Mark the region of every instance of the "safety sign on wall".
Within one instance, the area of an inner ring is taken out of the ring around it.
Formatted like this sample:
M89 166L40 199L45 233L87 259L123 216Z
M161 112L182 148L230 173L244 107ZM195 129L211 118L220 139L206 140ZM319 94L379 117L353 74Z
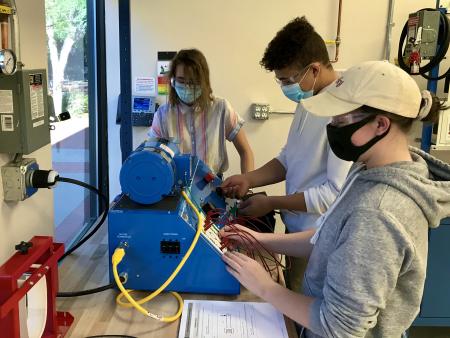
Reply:
M170 80L168 76L167 76L170 69L170 63L173 58L176 54L176 52L165 51L161 52L158 52L157 70L158 88L158 95L168 95L169 86L170 84Z

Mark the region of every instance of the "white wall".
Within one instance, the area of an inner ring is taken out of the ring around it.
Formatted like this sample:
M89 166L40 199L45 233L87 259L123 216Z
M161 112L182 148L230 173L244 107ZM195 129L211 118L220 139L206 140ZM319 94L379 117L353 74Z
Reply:
M157 51L172 51L193 47L200 49L205 55L210 66L212 85L215 94L227 98L238 112L247 120L245 128L256 157L256 165L260 166L278 154L285 141L292 117L288 115L274 115L266 122L251 120L248 110L252 102L268 102L275 110L293 110L295 105L284 97L280 89L273 79L273 74L268 73L259 66L259 62L268 43L281 28L294 17L305 15L324 39L335 39L336 31L338 1L323 0L309 1L287 0L283 1L239 0L218 1L213 0L180 1L174 0L158 1L132 0L131 5L132 61L132 78L139 76L155 76ZM361 61L383 59L389 0L366 1L356 0L343 0L340 59L334 68L339 69L346 68ZM393 31L391 61L396 56L399 35L408 14L421 8L435 6L435 0L397 0L394 15L395 26ZM109 27L111 27L108 48L111 57L118 57L117 18L117 1L112 1L114 8L109 11ZM113 74L109 73L108 91L114 91L114 95L109 97L110 116L115 115L117 87L119 79L116 67ZM117 157L119 146L118 127L110 125L110 155ZM119 193L118 175L121 163L110 158L111 174L111 186L115 188L114 193ZM238 156L230 143L228 149L231 159L229 174L239 172ZM146 128L134 128L134 146L145 138ZM281 184L267 190L271 193L282 194L285 188ZM330 57L334 58L334 46L329 46ZM117 66L117 62L113 62L112 68Z
M26 201L15 203L7 203L3 201L3 191L0 186L0 264L3 264L11 255L14 251L14 244L18 243L23 240L29 240L34 235L53 235L53 196L51 190L45 190L39 191L33 196ZM47 46L45 28L45 23L44 0L16 0L19 16L20 23L21 47L21 58L27 69L38 68L47 68ZM31 157L36 158L41 168L51 168L51 147L48 145L25 157ZM10 161L10 156L4 154L0 154L0 166Z

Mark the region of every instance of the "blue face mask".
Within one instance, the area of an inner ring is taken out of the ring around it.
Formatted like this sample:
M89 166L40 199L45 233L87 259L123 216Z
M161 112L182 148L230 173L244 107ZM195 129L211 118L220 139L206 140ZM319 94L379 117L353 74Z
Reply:
M282 85L281 88L285 96L291 100L298 103L300 100L308 98L313 96L314 94L314 89L317 78L315 76L312 89L308 91L303 91L300 86L300 83L303 81L310 69L309 67L307 70L300 81L300 82L293 83L288 85Z
M297 104L301 100L313 96L313 90L307 91L303 91L300 86L298 82L293 84L285 85L281 86L281 88L285 96L291 100L297 102Z
M187 86L184 84L179 83L175 81L174 82L174 88L178 96L181 101L187 104L191 104L195 102L201 95L201 88L199 85L191 86Z

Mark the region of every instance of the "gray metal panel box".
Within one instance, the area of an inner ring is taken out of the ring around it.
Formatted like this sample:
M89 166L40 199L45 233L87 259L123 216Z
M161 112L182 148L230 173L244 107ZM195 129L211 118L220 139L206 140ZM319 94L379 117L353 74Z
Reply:
M417 39L418 27L422 27L420 46L420 54L422 59L430 59L436 55L438 34L439 34L440 16L439 10L431 11L425 10L410 14L408 22L407 43L404 54L405 57L408 57L412 50L413 46L409 39Z
M428 59L436 55L438 35L439 34L440 16L440 11L422 11L422 16L421 20L422 26L422 37L420 49L421 57L424 59Z
M17 153L28 154L51 142L50 137L47 95L48 95L47 84L47 77L45 69L36 69L34 70L25 70L17 71L13 76L0 75L0 153Z

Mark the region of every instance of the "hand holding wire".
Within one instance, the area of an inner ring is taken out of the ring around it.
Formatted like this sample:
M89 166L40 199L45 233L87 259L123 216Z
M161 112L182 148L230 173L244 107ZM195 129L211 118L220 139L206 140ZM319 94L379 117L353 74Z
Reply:
M271 202L270 197L263 194L254 194L254 195L243 201L239 205L239 213L243 215L256 217L260 217L265 215L274 209L273 208Z
M276 280L280 279L279 272L287 267L281 262L281 256L273 253L264 246L264 236L270 235L249 228L257 229L263 226L271 230L269 225L257 218L248 216L238 215L222 209L213 209L207 213L205 221L205 230L212 226L220 228L219 235L222 243L221 250L225 252L239 248L243 252L252 259L257 259L268 273L276 272Z
M246 195L250 187L250 183L248 179L245 175L233 175L228 178L222 183L221 188L225 196L232 198L241 198Z
M248 250L253 250L257 247L259 242L258 238L261 234L246 227L238 224L231 224L227 225L220 230L219 235L222 241L227 244L227 249L233 250L239 247Z

